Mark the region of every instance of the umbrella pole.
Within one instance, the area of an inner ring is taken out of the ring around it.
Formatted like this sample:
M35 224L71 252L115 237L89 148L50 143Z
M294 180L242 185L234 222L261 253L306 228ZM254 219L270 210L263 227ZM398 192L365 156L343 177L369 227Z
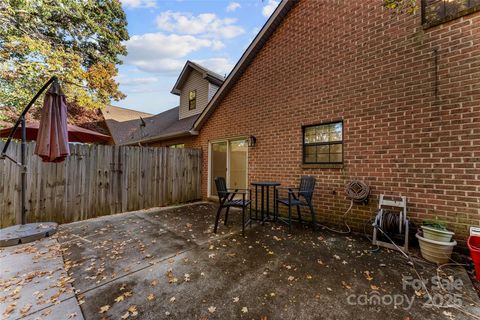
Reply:
M26 122L25 115L22 115L21 119L22 131L21 154L21 225L26 225L26 175L27 171L26 160Z

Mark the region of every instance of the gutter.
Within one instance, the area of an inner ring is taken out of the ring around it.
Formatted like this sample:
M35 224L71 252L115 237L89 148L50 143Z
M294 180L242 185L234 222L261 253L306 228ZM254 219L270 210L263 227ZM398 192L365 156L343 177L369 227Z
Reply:
M146 143L160 141L174 138L192 136L196 136L200 133L199 132L192 129L187 131L182 131L171 133L160 135L153 137L122 144L124 146L132 146L137 145L141 146L143 144L141 143Z

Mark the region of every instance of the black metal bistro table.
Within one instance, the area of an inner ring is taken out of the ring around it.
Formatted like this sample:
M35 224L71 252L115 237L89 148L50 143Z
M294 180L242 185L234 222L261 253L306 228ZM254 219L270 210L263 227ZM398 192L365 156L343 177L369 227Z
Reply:
M275 201L276 193L275 191L276 187L280 186L281 184L277 182L270 182L265 181L261 182L254 182L250 184L255 188L255 216L254 218L250 212L250 220L258 220L263 222L268 221L272 222L276 220L277 216ZM273 219L270 219L270 188L272 188L273 194ZM261 219L258 218L258 214L259 210L258 211L259 203L258 199L259 193L259 188L261 197L260 202L260 207ZM266 217L264 216L266 212Z

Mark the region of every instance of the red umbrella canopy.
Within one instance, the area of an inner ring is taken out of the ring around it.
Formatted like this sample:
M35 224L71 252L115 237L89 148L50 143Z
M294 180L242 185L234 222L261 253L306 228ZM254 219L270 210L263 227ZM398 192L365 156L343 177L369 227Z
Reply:
M68 142L89 143L97 143L102 144L107 143L111 141L111 137L97 132L73 125L67 125L68 135ZM37 140L39 125L38 123L27 123L27 140ZM7 138L11 130L11 127L8 128L0 129L0 138ZM21 128L18 128L13 137L16 139L21 139Z

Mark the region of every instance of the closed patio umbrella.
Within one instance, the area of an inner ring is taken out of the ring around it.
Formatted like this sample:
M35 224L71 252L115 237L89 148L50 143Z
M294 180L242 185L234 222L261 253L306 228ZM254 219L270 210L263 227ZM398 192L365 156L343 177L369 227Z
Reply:
M44 110L42 110L42 121L40 127L39 141L42 145L36 149L36 153L40 155L44 160L51 161L62 161L69 154L66 117L66 107L65 98L62 93L56 76L50 78L36 94L22 112L19 118L11 129L7 139L0 154L0 159L9 159L21 168L21 209L20 213L17 217L17 225L0 229L0 246L8 246L33 241L40 238L51 235L56 232L57 224L52 222L42 223L26 223L26 177L27 169L25 153L26 149L27 132L25 116L34 103L43 92L52 84L53 84L46 96L44 103ZM21 158L19 162L6 154L7 150L17 130L21 126Z
M45 96L43 107L41 111L41 118L36 141L35 154L41 157L44 162L62 162L70 153L68 143L67 112L67 107L65 97L58 82L59 81L54 81Z

